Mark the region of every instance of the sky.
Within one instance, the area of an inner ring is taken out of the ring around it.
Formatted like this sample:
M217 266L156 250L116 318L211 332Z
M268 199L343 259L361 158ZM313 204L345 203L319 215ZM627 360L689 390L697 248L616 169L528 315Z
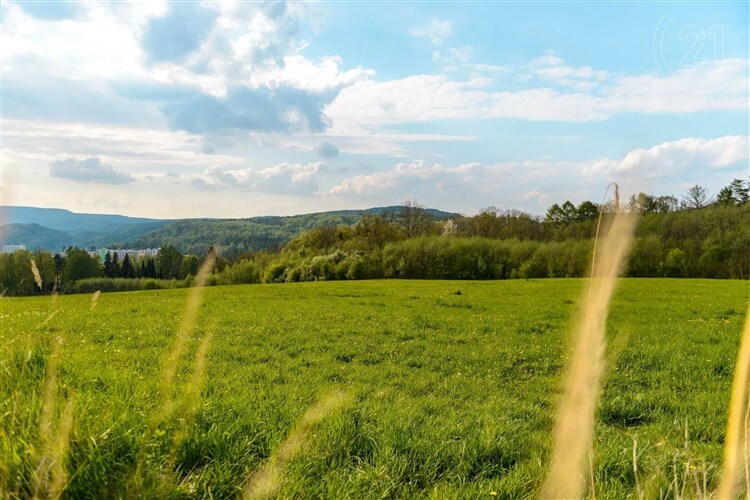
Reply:
M734 178L747 179L750 172L749 2L308 2L0 1L1 127L2 203L159 218L216 217L228 218L292 214L399 204L408 198L428 207L469 214L491 206L543 214L552 202L600 201L608 184L617 181L624 195L639 192L679 196L696 183L714 194Z

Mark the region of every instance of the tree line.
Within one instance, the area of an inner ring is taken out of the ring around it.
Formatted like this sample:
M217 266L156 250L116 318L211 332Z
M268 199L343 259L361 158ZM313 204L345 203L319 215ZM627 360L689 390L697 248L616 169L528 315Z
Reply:
M292 240L279 252L253 252L241 255L215 279L221 284L379 278L450 279L504 279L584 276L590 262L597 222L601 213L605 217L616 208L611 204L600 205L586 200L577 205L569 201L551 205L543 218L515 210L482 209L477 215L436 222L417 202L408 199L398 212L365 215L356 225L326 226L307 231ZM750 184L736 178L712 200L702 186L693 186L678 200L675 196L639 193L630 197L620 208L642 217L624 274L633 277L684 277L730 279L750 279Z
M577 205L569 201L551 205L543 218L515 210L483 209L476 215L437 220L416 201L407 200L396 210L366 213L354 224L325 224L300 233L280 249L235 254L229 261L219 257L209 284L268 283L344 279L402 278L417 279L504 279L584 276L590 261L596 227L600 214L606 218L616 207L584 201ZM692 186L680 200L671 195L659 196L641 193L632 196L619 208L642 217L624 275L635 277L685 277L731 279L750 279L750 183L735 179L712 200L701 186ZM182 254L172 245L162 247L157 257L132 261L128 255L121 259L112 251L102 261L83 250L71 247L64 255L23 251L0 255L0 288L7 295L105 290L125 290L189 286L204 258ZM36 278L30 264L33 259L38 272Z
M0 292L6 295L29 295L37 293L44 293L89 291L89 289L126 290L152 288L163 288L180 286L179 281L186 287L197 273L204 258L193 255L184 255L171 246L162 247L155 258L147 257L132 260L127 253L120 261L117 251L111 251L106 254L103 262L96 256L83 249L72 247L61 253L52 254L42 250L34 251L20 250L12 253L0 254ZM221 259L216 269L222 270L227 262Z

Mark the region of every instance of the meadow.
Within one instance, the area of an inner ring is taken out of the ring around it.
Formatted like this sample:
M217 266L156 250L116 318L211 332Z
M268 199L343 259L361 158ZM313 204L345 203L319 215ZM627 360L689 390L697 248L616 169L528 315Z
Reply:
M582 278L498 281L352 281L205 287L193 329L181 325L190 289L1 299L0 420L0 497L16 498L49 492L72 498L167 497L238 497L259 492L252 487L262 471L269 496L307 498L525 498L538 496L549 465L556 408L570 351L570 335L586 284ZM609 312L604 382L596 417L593 475L595 498L676 498L706 496L718 486L733 370L748 300L748 282L628 278L620 281Z

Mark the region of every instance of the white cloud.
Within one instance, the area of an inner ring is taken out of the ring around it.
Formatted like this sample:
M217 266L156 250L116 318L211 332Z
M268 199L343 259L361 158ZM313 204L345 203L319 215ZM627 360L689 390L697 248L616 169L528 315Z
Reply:
M442 44L446 38L450 37L453 33L453 22L446 20L441 20L437 18L432 18L428 24L421 27L414 28L409 32L412 36L420 38L425 38L429 40L431 44L436 45Z
M190 39L189 21L176 17L184 4L168 3L160 8L143 9L140 3L112 4L93 2L85 5L85 15L53 22L44 21L28 15L16 4L8 4L3 21L2 63L7 92L14 92L34 101L37 96L57 96L54 102L28 106L17 115L20 104L7 108L5 116L44 118L65 108L63 119L70 121L77 112L76 99L88 103L92 95L100 96L99 113L90 112L85 121L103 121L113 114L113 107L105 103L127 100L131 110L139 108L145 111L142 115L169 109L174 113L165 117L171 126L196 131L195 123L183 123L182 115L191 116L216 111L209 123L220 128L222 116L228 127L262 128L266 122L277 128L302 126L315 131L326 123L319 108L334 96L338 89L360 79L374 77L374 71L360 67L344 70L342 59L334 55L309 60L300 53L308 43L299 37L299 26L309 9L305 4L284 2L268 4L233 2L191 4L188 15L214 19L197 39ZM174 29L181 30L165 49L159 49L158 37L162 30L152 28L153 22L174 24ZM238 95L249 96L259 101L250 111L240 110L240 117L231 113L239 104L232 101L222 110L224 97L230 100ZM243 119L255 112L257 120ZM209 103L204 96L220 99ZM66 93L75 93L74 99L67 98ZM155 49L158 57L150 56Z
M135 34L136 26L123 23L108 10L98 8L96 4L88 5L86 16L75 20L66 19L54 22L46 22L27 15L18 5L8 4L4 9L2 47L0 51L4 71L7 76L17 71L29 72L35 69L48 77L62 77L76 80L122 78L139 78L145 74L139 60L141 53Z
M618 172L636 173L642 175L653 174L661 170L662 174L669 170L678 170L716 168L723 168L735 165L748 159L750 148L750 139L745 136L726 136L714 139L694 138L687 138L676 141L663 143L648 149L639 149L629 152L614 170Z
M539 212L554 199L563 200L567 197L579 202L585 199L598 200L604 187L611 181L618 181L624 189L630 192L644 191L660 194L679 194L683 186L708 181L709 189L716 189L727 184L738 171L747 172L750 138L743 136L727 136L714 139L690 138L662 143L647 149L633 150L621 158L603 158L580 162L561 160L510 162L489 164L481 163L468 163L451 166L419 160L407 163L399 163L390 169L346 178L328 190L326 195L338 197L368 197L376 199L383 196L454 200L476 208L492 205L509 208L523 208ZM726 175L718 180L711 172L716 168L724 169Z
M54 123L34 121L3 119L3 134L5 158L21 165L25 162L48 162L64 159L70 156L106 156L108 163L120 169L127 169L131 174L147 170L151 172L156 168L173 166L207 167L217 163L225 165L240 164L247 162L245 158L227 155L205 154L201 152L202 144L200 136L178 131L117 126L95 125L76 123Z
M610 76L607 71L600 70L596 70L589 66L584 66L576 67L566 64L563 59L551 53L547 53L546 55L532 60L526 65L526 69L532 74L542 80L547 82L581 91L590 91L596 88Z
M99 158L92 157L87 159L77 160L72 158L51 162L49 165L50 176L65 179L81 182L85 182L111 184L123 184L133 182L134 178L132 176L118 172L110 165L103 164Z
M199 174L192 176L192 183L198 187L213 189L217 188L238 187L265 193L310 194L317 193L320 176L327 171L328 167L325 163L316 162L305 164L296 164L284 163L265 168L250 167L243 169L227 169L218 165L207 168Z
M604 119L608 116L601 108L601 98L580 93L567 94L548 88L508 91L490 90L488 79L453 80L444 75L417 75L386 82L378 82L371 80L359 81L343 89L334 101L324 109L325 114L331 118L335 128L368 127L391 124L427 122L437 120L464 119L514 118L536 121L595 121Z
M720 63L680 70L673 78L712 82L720 78L727 82L721 90L700 94L678 89L671 80L658 73L633 76L616 76L587 67L568 67L558 58L547 56L544 61L535 63L535 71L562 88L542 87L515 89L487 76L473 76L463 79L452 79L445 75L416 75L395 80L380 82L370 79L360 80L344 88L337 97L324 111L332 120L335 128L370 128L383 125L457 119L489 119L506 118L534 121L582 122L606 120L620 113L633 112L648 114L670 113L674 114L718 110L742 110L747 108L748 59L726 59Z
M476 136L441 134L406 133L380 133L343 127L334 126L325 133L325 140L335 143L340 152L365 155L381 155L393 157L407 157L407 144L417 142L468 142L477 140ZM321 140L321 134L282 134L252 133L249 137L258 147L305 151L315 150Z
M321 141L316 145L315 150L317 155L323 158L335 158L339 153L339 148L334 144L328 141Z
M534 202L540 204L547 203L551 198L551 194L547 192L542 192L537 188L533 188L532 190L526 193L519 198L525 202Z

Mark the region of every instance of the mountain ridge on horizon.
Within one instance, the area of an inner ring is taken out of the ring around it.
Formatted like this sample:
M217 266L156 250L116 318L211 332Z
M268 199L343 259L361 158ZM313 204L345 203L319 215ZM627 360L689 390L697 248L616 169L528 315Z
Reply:
M167 222L187 220L245 220L265 218L286 218L327 213L335 214L358 213L378 213L398 209L401 205L378 206L360 209L355 208L305 212L286 215L265 214L242 217L223 217L207 216L167 218L134 216L129 215L87 212L77 212L69 209L53 207L39 207L27 205L0 205L0 226L18 223L27 223L16 221L6 222L7 211L23 210L46 211L60 213L70 216L81 216L121 218L146 222L166 221ZM454 212L428 207L423 207L429 214L447 214L451 216L463 215L458 212Z
M0 241L3 245L22 244L28 249L57 251L70 246L89 248L141 248L171 245L186 253L201 253L214 243L231 248L230 253L239 253L281 246L301 232L323 225L354 225L363 215L397 211L401 206L375 207L364 209L349 209L284 216L259 216L244 218L210 218L154 219L106 214L82 214L63 209L5 205L0 207ZM425 207L428 214L441 221L461 214Z

